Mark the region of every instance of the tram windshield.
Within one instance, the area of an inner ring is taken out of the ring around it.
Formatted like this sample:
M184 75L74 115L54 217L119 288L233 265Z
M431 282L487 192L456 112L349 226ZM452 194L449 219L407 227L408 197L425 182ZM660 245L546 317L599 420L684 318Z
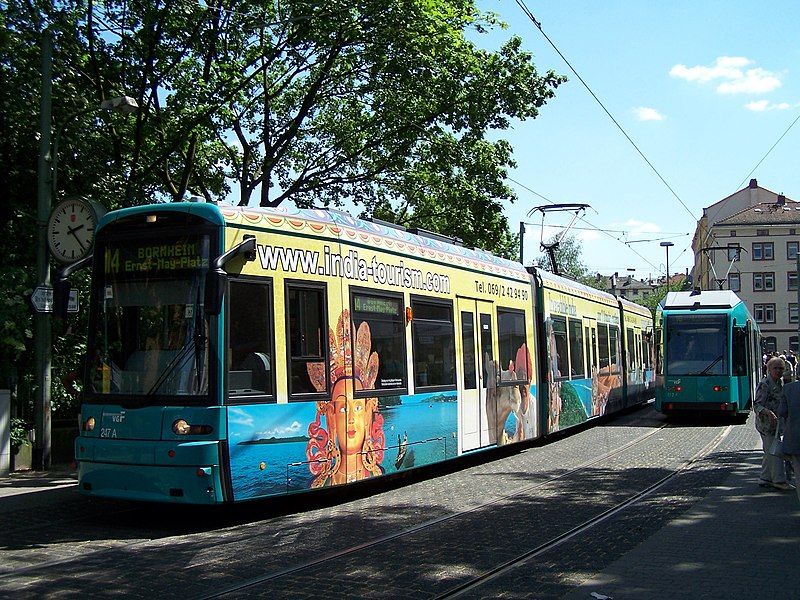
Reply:
M209 236L185 235L149 240L130 240L108 243L104 249L104 267L95 276L98 304L91 326L89 344L90 362L87 391L96 394L115 394L140 397L136 401L147 403L147 399L167 395L191 396L208 395L208 319L204 311L204 284L209 262Z
M728 352L727 319L726 315L668 315L666 323L666 374L671 376L686 375L725 375L729 373L728 360Z

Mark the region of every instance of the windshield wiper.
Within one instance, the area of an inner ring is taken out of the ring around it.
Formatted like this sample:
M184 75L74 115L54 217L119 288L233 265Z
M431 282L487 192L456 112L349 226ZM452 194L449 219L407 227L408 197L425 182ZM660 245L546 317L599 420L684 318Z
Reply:
M179 367L183 368L191 357L191 351L196 348L196 343L194 344L186 344L167 365L158 378L147 393L148 396L152 395L165 383L169 380L174 371Z
M721 354L704 368L703 370L696 374L699 375L704 375L720 361L724 358L724 354Z

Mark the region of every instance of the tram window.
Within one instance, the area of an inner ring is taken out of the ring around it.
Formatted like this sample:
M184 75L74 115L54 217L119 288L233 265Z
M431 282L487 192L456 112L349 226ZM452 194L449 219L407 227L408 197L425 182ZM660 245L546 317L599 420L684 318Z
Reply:
M566 323L566 318L554 316L552 319L552 328L553 342L550 346L551 353L555 350L556 354L557 374L557 378L562 379L568 378L569 374L568 347Z
M378 362L378 371L374 386L374 390L397 390L406 388L405 315L402 296L392 296L372 294L363 292L357 292L352 295L353 328L358 333L353 341L355 345L365 342L364 332L369 332L370 348L363 348L353 347L354 356L363 350L369 358L375 352Z
M626 328L626 340L627 362L627 367L629 371L633 371L636 367L638 363L636 356L634 332L633 328Z
M585 369L583 351L583 340L582 325L579 320L569 319L568 323L569 327L570 361L571 377L576 378L583 378L585 375Z
M290 396L328 391L328 379L325 375L326 369L326 343L328 338L325 314L325 293L323 288L287 285L287 331L289 363ZM289 398L296 401L304 398Z
M592 370L592 353L590 345L590 341L591 337L589 327L584 327L584 337L586 344L586 357L588 361L588 365L586 368L585 373L591 374Z
M615 326L609 326L609 339L610 361L612 372L618 372L620 368L619 351L619 328Z
M733 375L738 376L742 376L747 374L747 331L745 327L734 326L733 331L732 359Z
M476 377L476 367L474 341L474 316L472 312L461 312L462 345L463 351L464 381L464 388L468 390L473 390L477 388Z
M229 396L270 396L274 397L272 361L273 351L273 315L271 286L259 283L242 281L231 281L228 299L229 316L227 371L227 387Z
M609 369L609 337L608 326L605 324L598 324L597 328L598 332L599 362L599 369Z
M665 374L673 376L688 375L728 375L727 347L729 342L726 334L727 318L724 314L720 315L711 314L707 315L670 315L666 323L666 335Z
M415 373L415 386L420 387L455 387L455 349L452 305L412 299L413 320L412 325L412 338Z
M531 374L527 372L529 359L526 355L527 350L524 312L498 308L497 314L498 320L499 353L501 370L506 370L513 362L516 379L512 380L501 377L501 385L513 385L520 380L529 381Z

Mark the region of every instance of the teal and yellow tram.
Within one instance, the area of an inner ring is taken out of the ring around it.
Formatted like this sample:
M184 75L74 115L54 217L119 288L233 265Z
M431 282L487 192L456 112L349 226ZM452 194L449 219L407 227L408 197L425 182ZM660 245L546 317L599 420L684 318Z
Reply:
M754 391L760 376L759 329L743 301L733 291L669 292L659 306L656 313L656 333L658 341L658 371L656 381L656 410L669 415L685 411L699 411L746 415L752 406Z
M108 213L99 223L94 250L89 325L80 432L75 445L80 491L87 495L168 502L208 504L234 502L354 483L452 459L473 451L532 440L642 400L651 385L650 350L652 322L646 310L599 291L456 243L439 235L358 219L334 210L254 209L195 203L173 203L130 208Z

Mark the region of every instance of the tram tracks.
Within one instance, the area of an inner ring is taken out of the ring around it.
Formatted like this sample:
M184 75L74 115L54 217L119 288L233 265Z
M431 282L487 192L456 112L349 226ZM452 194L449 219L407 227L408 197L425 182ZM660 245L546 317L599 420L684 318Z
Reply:
M201 596L202 600L209 600L239 593L273 581L321 566L370 549L375 548L439 527L470 514L532 492L580 472L588 468L606 461L610 458L623 453L647 440L665 428L670 428L671 424L661 424L660 426L612 450L584 462L577 466L533 484L523 486L507 493L497 495L485 501L474 504L466 508L446 515L431 519L410 527L329 553L311 560L303 562L241 581L207 595Z
M482 502L474 503L460 510L443 515L383 536L378 537L323 556L317 559L299 564L293 567L267 573L215 593L208 597L214 597L276 579L310 568L330 560L339 558L409 536L504 501L521 494L529 494L537 489L579 472L584 469L603 462L643 442L669 425L663 424L621 445L576 466L532 484L521 486L502 494L496 494ZM120 540L112 545L82 552L78 554L35 563L0 572L0 582L44 570L67 566L74 562L101 561L106 557L123 552L129 553L175 535L153 535L150 530L143 539L132 541ZM265 535L261 531L241 535L237 533L237 525L226 529L220 534L228 539L216 540L213 546L216 551L233 544L242 544ZM132 507L103 514L102 521L107 522L115 516L135 514L139 511L146 512L147 508ZM64 524L59 524L59 529L64 531L90 519L89 515L82 515ZM202 567L203 561L192 561L191 568ZM38 529L46 527L47 523L38 523L33 528ZM79 544L87 546L95 542L87 541ZM77 545L73 544L70 549L75 550Z
M544 446L536 460L557 463L557 456L565 450L571 455L589 452L612 439L617 445L600 455L558 472L536 469L528 473L514 464L524 462L525 452L510 457L500 469L469 469L455 473L467 475L462 482L447 486L450 495L460 487L475 489L485 475L502 481L505 471L508 487L454 511L403 527L396 527L403 519L385 519L401 506L419 512L450 503L416 503L403 499L417 493L403 494L398 503L381 501L378 496L334 507L334 512L316 509L311 513L286 516L228 527L223 530L200 530L200 536L177 534L86 552L60 560L39 562L0 576L0 591L39 580L47 571L48 579L67 582L76 590L92 589L90 580L117 563L127 573L139 572L142 577L158 577L158 573L147 574L154 564L170 563L170 580L181 589L180 598L211 598L244 595L289 594L319 577L334 565L342 571L338 585L353 585L351 564L373 561L373 572L385 590L404 588L398 573L393 582L384 581L388 568L385 555L409 550L408 564L441 567L458 562L451 556L437 554L437 545L450 548L462 529L478 526L497 511L504 511L501 520L512 513L538 512L544 506L542 516L527 523L527 533L510 547L524 552L491 552L491 560L476 561L474 569L443 577L443 571L431 572L428 582L409 595L415 597L457 597L490 584L516 568L580 536L658 491L721 443L730 427L709 442L695 436L703 448L687 460L680 433L663 434L674 426L662 423L645 433L628 440L607 432L582 439L571 436L563 441L573 445L560 448L555 443ZM616 471L620 474L605 485L599 501L609 500L606 514L598 514L597 498L585 504L595 518L583 519L584 514L570 516L570 528L548 521L553 513L569 513L580 506L569 498L594 485L586 482ZM655 447L664 450L676 468L667 473L659 462L659 477L632 491L634 479L622 474L648 463L644 455ZM368 531L380 528L385 532L352 544L351 528L357 521L360 513ZM118 590L134 594L143 591L121 571L112 570L122 587ZM489 524L473 534L473 544L497 537ZM511 486L515 476L528 477L548 474L537 482ZM331 522L348 523L341 536L329 529ZM330 541L347 543L348 537L350 545L330 552ZM362 513L366 503L379 510L369 518ZM422 546L431 550L426 556L415 556L414 551ZM319 530L310 519L329 524Z
M595 527L629 509L645 498L652 495L671 482L682 473L710 454L728 435L733 428L729 425L703 448L679 467L655 482L621 502L561 534L494 567L477 576L435 596L435 600L443 600L451 598L458 598L478 589L485 584L501 577L513 570L521 567L533 559L551 551L574 538L590 531Z

